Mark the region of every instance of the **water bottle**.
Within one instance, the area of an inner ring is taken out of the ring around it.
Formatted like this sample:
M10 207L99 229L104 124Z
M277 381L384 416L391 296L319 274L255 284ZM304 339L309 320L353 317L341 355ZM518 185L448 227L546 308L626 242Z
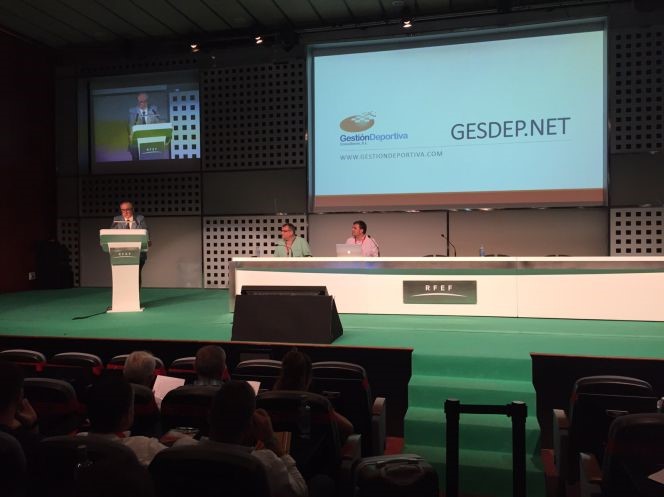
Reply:
M480 257L484 257L486 255L484 245L481 245L479 249L479 255Z
M311 435L311 406L307 401L303 401L300 406L299 413L299 420L298 424L299 430L299 434L300 438L305 439L310 439Z

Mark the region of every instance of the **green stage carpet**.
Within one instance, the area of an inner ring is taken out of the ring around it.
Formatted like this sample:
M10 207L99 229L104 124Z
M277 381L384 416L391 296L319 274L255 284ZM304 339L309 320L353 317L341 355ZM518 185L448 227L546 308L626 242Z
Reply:
M405 451L423 454L443 475L444 453L444 399L454 397L468 404L506 404L513 400L522 400L528 404L529 416L527 425L529 496L544 495L544 484L537 448L539 430L535 416L535 393L532 385L530 352L538 353L657 358L664 358L664 323L538 319L381 315L341 315L344 335L334 343L341 346L413 348L412 376L409 385L409 407L405 422ZM143 289L141 293L145 311L141 313L115 314L103 313L111 300L111 289L80 289L0 294L0 335L59 337L202 341L230 341L233 314L228 310L228 292L224 290L180 289ZM510 419L496 416L461 415L461 489L468 494L509 495L511 491L511 428Z

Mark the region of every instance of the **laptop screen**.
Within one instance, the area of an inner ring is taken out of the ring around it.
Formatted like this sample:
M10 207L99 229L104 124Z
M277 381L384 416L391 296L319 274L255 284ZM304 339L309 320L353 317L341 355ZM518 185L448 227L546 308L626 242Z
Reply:
M359 244L336 244L336 253L337 257L362 257L362 246Z

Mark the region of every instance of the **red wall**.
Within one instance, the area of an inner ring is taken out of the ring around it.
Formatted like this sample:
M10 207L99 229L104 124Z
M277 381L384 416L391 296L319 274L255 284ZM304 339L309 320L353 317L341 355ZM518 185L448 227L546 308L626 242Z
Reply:
M36 270L35 247L36 242L54 237L56 232L56 188L54 154L54 65L50 51L45 48L29 45L0 31L0 98L2 102L0 113L0 149L4 153L0 157L1 172L0 188L2 231L10 235L0 237L0 255L2 267L0 274L0 292L26 290L34 287L34 282L28 281L28 272Z

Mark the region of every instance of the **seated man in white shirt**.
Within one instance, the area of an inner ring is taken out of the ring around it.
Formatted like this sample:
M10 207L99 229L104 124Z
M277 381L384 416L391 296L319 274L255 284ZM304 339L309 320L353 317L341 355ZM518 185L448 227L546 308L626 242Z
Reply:
M210 440L201 443L218 443L244 447L265 466L272 497L305 497L308 493L308 488L292 457L286 453L274 434L270 418L266 411L255 407L255 393L250 385L243 381L231 381L223 384L215 397L210 415ZM261 441L264 447L259 449L253 447L256 441Z
M79 437L91 434L121 443L132 449L143 466L148 466L157 453L167 448L158 439L142 436L132 436L128 430L133 425L134 409L134 395L131 385L124 378L117 376L107 376L96 383L89 389L88 402L88 415L90 423L90 432L79 433Z
M346 244L357 244L361 245L362 256L367 257L380 257L380 252L379 247L374 238L367 234L367 226L365 222L361 220L358 220L353 222L351 233L352 236L346 240Z

